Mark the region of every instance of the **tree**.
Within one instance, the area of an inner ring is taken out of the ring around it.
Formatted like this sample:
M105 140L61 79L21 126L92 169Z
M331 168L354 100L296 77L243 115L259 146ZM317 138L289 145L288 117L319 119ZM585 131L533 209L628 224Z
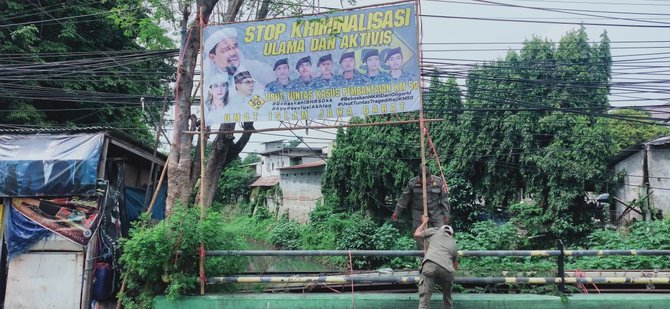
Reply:
M333 150L323 177L323 190L325 194L331 194L337 197L338 211L347 211L363 209L376 213L380 216L390 216L394 206L392 202L399 197L407 181L417 174L419 163L419 131L417 125L405 124L404 125L386 126L354 127L346 129L339 129L335 141L337 146ZM373 116L365 119L357 118L352 119L352 123L387 121L392 120L391 116ZM410 119L415 118L414 114L407 114L406 118Z
M607 190L612 180L607 173L607 161L612 154L613 147L611 132L602 120L608 104L610 71L609 41L605 32L599 44L590 45L584 27L568 33L556 44L536 38L525 42L520 53L510 52L504 59L485 64L471 71L467 80L468 92L466 106L481 111L465 112L460 122L461 135L453 157L449 159L449 168L469 181L478 196L491 208L505 208L523 198L532 198L540 210L547 233L555 237L577 239L593 228L589 216L592 210L584 201L585 192Z
M646 142L656 138L670 134L670 128L661 125L650 120L645 119L651 116L649 112L628 109L614 110L611 115L624 117L629 119L634 118L633 122L615 118L609 120L609 124L613 133L612 137L616 146L615 151L617 152L636 144Z
M323 189L325 193L335 195L339 211L348 210L365 209L379 217L386 217L390 215L407 182L418 174L420 163L420 145L418 124L403 124L402 125L355 127L338 131L336 142L324 176ZM432 78L429 91L424 95L425 118L444 118L448 121L426 124L436 145L441 145L438 151L439 155L444 155L439 150L449 149L454 140L454 121L462 109L461 94L454 78L449 78L445 84L436 73ZM368 117L364 119L358 118L352 121L369 123L394 120L397 116L384 115ZM401 115L401 120L418 118L416 113ZM438 175L437 165L432 163L432 170Z
M239 196L247 197L251 191L249 186L256 176L255 170L252 167L245 165L243 161L237 159L229 163L225 168L218 182L218 190L221 201L228 202L235 202Z
M162 30L155 25L150 12L141 0L118 0L81 3L72 6L61 0L44 0L40 1L0 1L0 51L4 56L0 59L3 75L0 86L0 119L2 123L26 126L53 127L112 126L126 131L131 135L147 142L155 140L150 133L152 119L156 121L164 99L164 86L174 70L170 63L175 50L151 51L173 47Z
M599 44L590 44L584 30L580 28L565 35L558 44L537 38L526 41L519 52L510 51L504 58L477 66L469 72L466 81L467 90L464 103L454 78L443 82L439 72L434 72L424 102L426 118L445 118L444 122L428 124L430 134L437 148L450 189L453 222L464 229L486 214L490 217L499 209L505 209L523 199L533 199L538 210L523 212L542 214L536 221L542 225L541 229L554 238L577 239L593 228L591 219L595 210L584 199L585 191L602 191L614 188L607 170L607 161L614 152L612 133L607 116L610 70L609 41L605 32ZM340 197L339 205L344 209L364 207L371 208L375 200L392 200L407 179L415 174L418 163L418 133L414 125L385 127L352 128L338 133L337 142L324 179L324 188Z

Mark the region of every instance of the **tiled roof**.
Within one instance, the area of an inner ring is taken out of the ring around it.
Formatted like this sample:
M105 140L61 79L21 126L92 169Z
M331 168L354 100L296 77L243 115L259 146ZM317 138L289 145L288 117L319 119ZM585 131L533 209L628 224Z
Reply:
M279 168L280 170L295 169L305 168L322 166L326 165L326 161L321 160L319 161L318 161L307 163L291 166Z
M271 187L277 185L279 182L279 176L268 176L264 177L260 177L250 184L250 187Z

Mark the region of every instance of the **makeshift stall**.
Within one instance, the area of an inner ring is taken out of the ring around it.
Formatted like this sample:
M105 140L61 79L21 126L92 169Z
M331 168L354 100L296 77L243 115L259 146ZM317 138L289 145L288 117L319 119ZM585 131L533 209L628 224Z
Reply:
M127 235L129 223L138 213L147 208L156 178L164 164L166 158L119 131L104 129L80 129L67 131L9 130L0 132L0 197L2 201L2 276L4 308L89 308L92 300L101 301L113 298L119 282L116 243L119 238ZM165 189L161 189L158 201L152 213L154 218L160 220L163 216Z

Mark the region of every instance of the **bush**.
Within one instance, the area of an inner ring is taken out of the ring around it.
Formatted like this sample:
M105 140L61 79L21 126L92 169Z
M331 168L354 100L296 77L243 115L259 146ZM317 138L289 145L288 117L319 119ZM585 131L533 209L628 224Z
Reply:
M292 250L300 249L301 236L302 226L297 222L290 220L285 215L281 220L277 222L272 231L270 237L271 243L281 249Z
M199 247L202 241L206 249L243 249L244 243L240 236L220 227L224 226L221 215L212 211L208 211L204 220L200 221L200 210L196 208L188 209L177 206L170 217L152 226L148 226L148 217L144 216L130 231L130 238L120 240L123 253L119 261L123 267L123 274L127 281L127 290L119 296L125 308L151 308L153 297L166 292L168 298L173 300L182 295L195 292L198 286L199 270ZM246 267L246 260L238 257L210 257L206 259L205 270L207 274L223 275L242 272Z
M665 250L670 249L670 220L666 219L661 221L641 222L636 222L627 229L613 230L602 230L592 233L588 238L588 249L614 249L625 250L634 249ZM670 257L666 256L605 256L603 257L584 257L568 258L568 267L576 269L666 269L670 268Z
M373 242L375 250L416 250L416 242L410 237L406 235L402 236L397 228L396 228L389 222L385 222L381 227L377 228L373 237ZM378 257L374 259L372 266L383 266L395 269L418 268L419 264L419 260L414 257Z
M526 241L518 236L516 226L511 223L507 223L499 225L491 221L482 221L474 224L470 232L465 232L455 233L455 237L460 250L522 250ZM536 274L549 275L556 267L555 259L550 259L542 257L464 257L459 259L461 270L471 276L501 276L503 271L533 272ZM516 276L516 274L511 274L511 276Z

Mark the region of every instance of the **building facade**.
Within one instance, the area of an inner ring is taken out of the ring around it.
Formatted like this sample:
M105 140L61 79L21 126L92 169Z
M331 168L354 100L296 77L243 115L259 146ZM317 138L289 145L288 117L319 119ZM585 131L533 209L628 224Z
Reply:
M279 186L281 194L266 194L267 199L266 204L271 212L279 215L288 214L289 218L303 223L308 220L310 211L314 209L316 203L321 197L321 180L326 164L324 150L305 147L290 147L282 140L278 140L264 143L265 150L260 153L261 161L257 166L257 173L259 177L250 186L260 190L274 190L274 186Z
M634 219L644 219L649 220L652 216L659 217L667 217L670 212L670 135L630 147L622 151L616 158L614 162L614 172L624 175L623 185L616 193L614 201L614 211L612 215L613 222L622 223L629 222Z

